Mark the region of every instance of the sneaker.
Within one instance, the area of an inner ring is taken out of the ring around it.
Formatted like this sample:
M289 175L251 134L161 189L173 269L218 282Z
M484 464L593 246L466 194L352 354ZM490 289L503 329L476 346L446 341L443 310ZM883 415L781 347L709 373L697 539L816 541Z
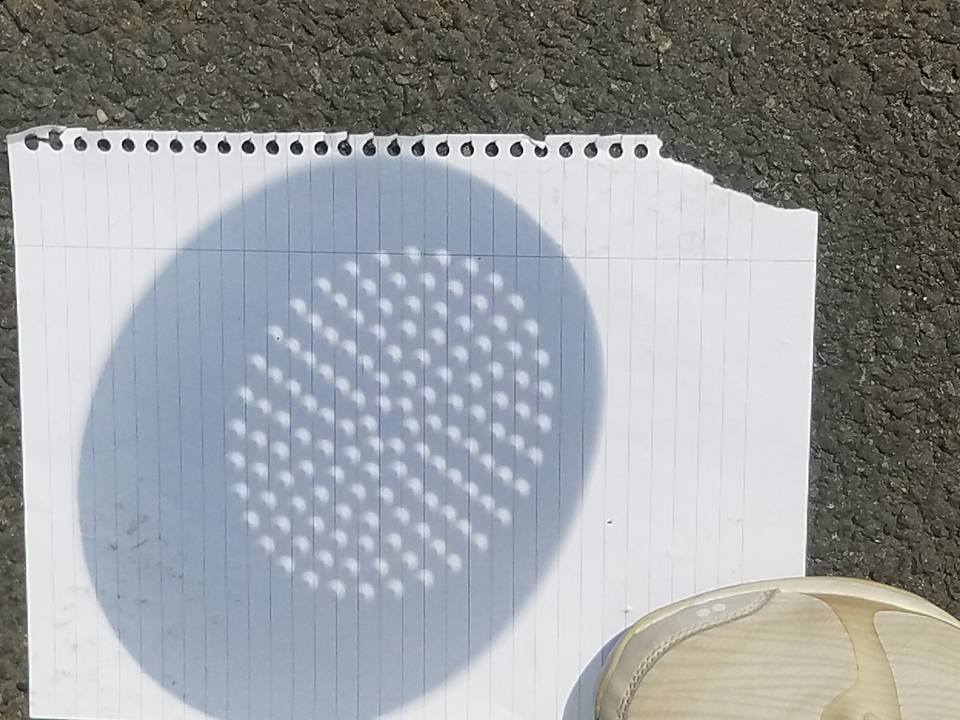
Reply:
M813 577L745 584L715 591L665 607L640 620L624 633L606 663L595 703L597 720L943 720L960 717L960 622L930 603L910 593L868 581Z

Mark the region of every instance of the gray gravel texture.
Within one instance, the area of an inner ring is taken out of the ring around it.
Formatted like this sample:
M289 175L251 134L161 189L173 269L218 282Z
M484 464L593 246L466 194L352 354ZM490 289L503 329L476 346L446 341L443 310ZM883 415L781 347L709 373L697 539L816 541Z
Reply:
M0 134L42 123L137 127L256 129L343 129L386 133L419 131L656 132L663 137L667 154L707 170L722 184L781 205L817 208L821 215L812 448L809 572L858 576L898 584L960 613L960 290L960 172L960 5L946 0L664 0L598 0L543 2L536 0L386 0L299 2L128 0L0 0ZM17 353L9 183L5 147L0 151L0 718L27 717L22 498L18 432Z

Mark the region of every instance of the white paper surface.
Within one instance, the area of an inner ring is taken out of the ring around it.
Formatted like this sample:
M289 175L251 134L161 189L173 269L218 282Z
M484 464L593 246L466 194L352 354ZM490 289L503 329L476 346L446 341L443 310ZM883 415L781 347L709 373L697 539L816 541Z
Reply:
M804 573L816 214L775 209L714 185L708 174L661 157L653 136L433 136L396 138L315 133L94 132L70 128L59 151L45 141L29 150L25 133L8 138L13 184L20 341L32 716L61 718L514 718L589 719L605 644L651 608L722 584Z

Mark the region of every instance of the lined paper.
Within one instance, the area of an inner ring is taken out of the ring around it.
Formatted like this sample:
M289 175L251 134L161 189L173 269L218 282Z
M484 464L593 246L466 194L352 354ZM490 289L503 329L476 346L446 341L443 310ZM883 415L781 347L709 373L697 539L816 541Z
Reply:
M817 216L812 211L775 209L718 186L702 171L662 157L655 136L438 135L407 137L313 133L251 134L38 128L8 138L13 185L20 344L32 716L63 718L418 718L589 719L605 650L624 628L655 607L720 585L804 573L809 419Z

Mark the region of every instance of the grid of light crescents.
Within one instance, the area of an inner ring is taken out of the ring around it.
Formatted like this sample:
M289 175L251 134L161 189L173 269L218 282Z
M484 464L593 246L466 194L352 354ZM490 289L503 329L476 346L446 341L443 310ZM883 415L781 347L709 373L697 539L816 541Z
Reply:
M524 299L487 260L407 249L403 254L335 255L334 277L315 276L310 297L290 297L288 317L270 318L267 353L250 353L244 386L235 389L245 412L228 420L228 462L238 521L246 523L259 551L269 554L279 568L310 588L329 590L342 599L354 592L367 601L382 593L400 598L412 582L431 589L440 573L463 578L471 553L488 553L493 532L508 533L517 512L532 513L533 487L543 462L542 438L554 430L555 372L549 354L539 346L539 327Z

